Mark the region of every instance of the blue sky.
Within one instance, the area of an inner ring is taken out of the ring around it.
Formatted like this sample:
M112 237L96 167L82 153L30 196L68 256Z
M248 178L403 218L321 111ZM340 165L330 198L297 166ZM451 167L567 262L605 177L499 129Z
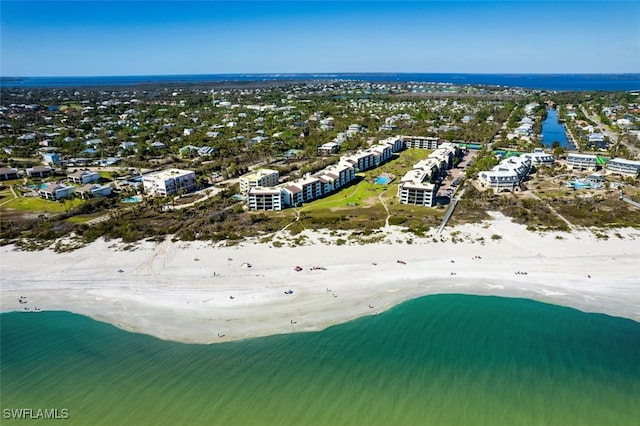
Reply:
M285 1L183 2L161 1L46 1L38 2L0 0L0 76L73 76L244 73L365 72L553 73L640 73L640 2L636 1L431 1L396 2L373 1Z

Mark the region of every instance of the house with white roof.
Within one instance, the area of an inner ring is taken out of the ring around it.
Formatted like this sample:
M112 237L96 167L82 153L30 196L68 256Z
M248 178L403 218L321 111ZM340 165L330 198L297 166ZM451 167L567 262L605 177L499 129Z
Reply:
M521 157L527 158L531 161L532 165L550 165L554 163L555 159L553 155L548 153L544 152L544 150L540 148L535 148L532 153L527 153L521 154Z
M69 175L68 174L68 179L73 183L82 185L98 181L100 178L99 173L93 171L87 170L79 170Z
M143 175L143 186L145 193L157 196L165 196L174 195L182 190L188 192L196 188L195 177L195 172L189 170L173 169L168 169Z

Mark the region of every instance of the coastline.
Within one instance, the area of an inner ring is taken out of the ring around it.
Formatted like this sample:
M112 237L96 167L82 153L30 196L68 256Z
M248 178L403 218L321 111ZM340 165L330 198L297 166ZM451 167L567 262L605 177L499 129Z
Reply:
M399 303L426 295L448 293L518 297L640 321L640 285L637 281L637 260L640 256L640 231L636 229L597 230L610 238L603 239L587 229L567 233L535 233L499 214L493 214L493 219L479 224L462 225L446 229L441 235L418 238L395 227L382 229L382 242L362 244L353 241L339 246L336 241L341 234L305 231L304 245L290 246L296 237L280 232L270 242L246 241L234 246L213 245L209 242L173 242L169 237L162 243L140 242L127 249L124 243L100 240L72 252L54 253L49 250L23 253L10 246L2 247L0 266L2 281L1 312L30 309L24 312L59 310L72 312L113 324L128 331L148 334L162 339L191 343L215 343L278 334L319 330L366 315L380 314ZM27 303L21 304L18 299L26 296ZM274 247L276 240L285 246Z

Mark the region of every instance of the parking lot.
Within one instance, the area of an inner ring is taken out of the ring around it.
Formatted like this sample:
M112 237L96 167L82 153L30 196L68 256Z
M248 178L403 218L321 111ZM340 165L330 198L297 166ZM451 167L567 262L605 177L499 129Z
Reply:
M438 191L437 197L451 198L458 189L461 182L461 178L464 174L470 162L472 162L476 155L476 151L470 151L457 166L447 171L447 177L443 181Z

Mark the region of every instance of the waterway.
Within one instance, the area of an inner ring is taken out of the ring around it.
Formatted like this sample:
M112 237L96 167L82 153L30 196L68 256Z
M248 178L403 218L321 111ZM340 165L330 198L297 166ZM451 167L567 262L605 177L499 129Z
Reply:
M547 109L547 118L543 121L541 130L543 138L542 142L547 147L551 147L554 141L558 141L560 143L560 147L571 150L575 150L575 147L566 137L564 125L558 121L558 114L556 109Z

